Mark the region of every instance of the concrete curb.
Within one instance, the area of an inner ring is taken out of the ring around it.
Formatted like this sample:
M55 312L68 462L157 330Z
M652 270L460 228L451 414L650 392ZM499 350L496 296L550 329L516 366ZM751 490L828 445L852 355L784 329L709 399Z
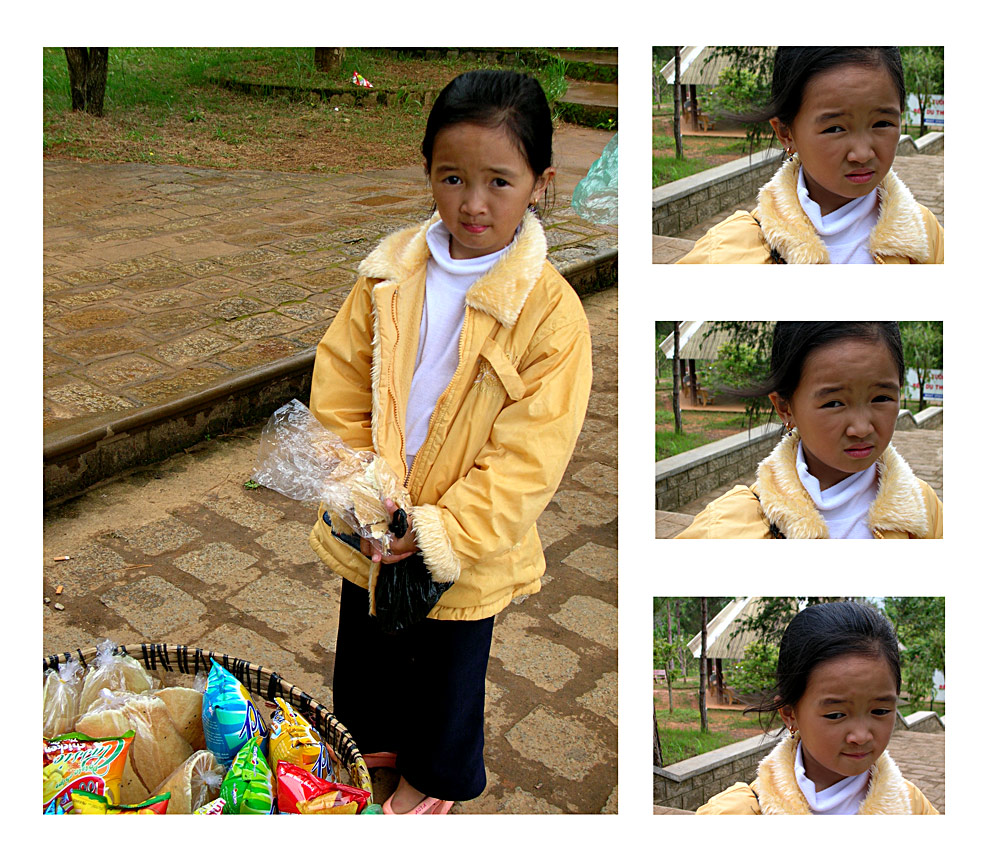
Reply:
M87 418L79 429L64 432L43 442L43 503L49 507L123 472L169 457L210 437L266 419L278 407L295 397L307 403L315 354L315 347L287 358L224 379L207 388L193 391L177 399L131 411ZM583 296L617 284L618 249L611 249L567 264L558 269L579 294Z

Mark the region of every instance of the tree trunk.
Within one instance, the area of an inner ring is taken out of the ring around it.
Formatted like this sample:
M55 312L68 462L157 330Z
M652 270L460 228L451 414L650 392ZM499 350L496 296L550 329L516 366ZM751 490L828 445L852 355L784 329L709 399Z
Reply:
M698 106L696 85L692 84L691 89L692 119L695 131L697 132L699 128L698 125Z
M708 636L707 627L708 622L707 611L707 597L701 597L701 638L700 673L699 706L702 732L708 732L707 704L707 691L708 671L707 640Z
M684 159L683 145L680 120L682 111L680 89L680 47L674 47L674 111L673 130L675 142L675 155L677 159Z
M683 433L683 428L680 405L680 382L679 359L680 321L674 321L674 341L672 366L673 378L672 406L674 417L674 427L675 433L679 434Z
M654 766L661 768L663 767L662 749L658 729L655 710L654 711L653 721L654 725L654 743L653 747L654 751Z
M103 107L107 76L108 48L64 48L69 71L71 96L71 109L75 111L85 111L101 118L104 113Z
M314 48L314 59L316 68L321 71L326 72L333 72L343 63L346 57L346 48Z
M692 404L697 406L698 402L698 384L696 366L696 361L692 358L690 361L691 389Z
M671 663L674 658L673 653L671 653L671 658L668 658L667 664L668 704L668 709L671 714L673 710L672 695L672 674ZM673 642L672 631L672 618L671 611L672 603L668 598L666 607L667 611L667 640L671 647Z

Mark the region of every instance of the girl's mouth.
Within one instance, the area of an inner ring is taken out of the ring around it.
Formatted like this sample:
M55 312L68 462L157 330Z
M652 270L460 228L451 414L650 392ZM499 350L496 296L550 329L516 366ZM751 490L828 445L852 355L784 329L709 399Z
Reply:
M863 752L859 753L844 753L843 755L848 758L854 760L862 760L868 757L870 752Z
M850 173L845 176L849 182L857 184L865 184L871 181L874 177L874 171L867 171Z
M462 225L464 230L472 234L480 234L485 231L488 227L484 225L480 224L467 224L463 223Z
M844 451L849 457L857 459L863 459L869 457L874 450L874 446L869 444L862 444L854 446L848 447Z

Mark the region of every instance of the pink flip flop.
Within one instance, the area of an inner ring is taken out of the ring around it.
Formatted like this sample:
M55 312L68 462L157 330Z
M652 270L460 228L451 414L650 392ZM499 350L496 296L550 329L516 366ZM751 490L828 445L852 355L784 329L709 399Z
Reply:
M382 804L382 810L384 814L447 814L450 810L454 803L453 801L445 801L432 797L426 797L412 809L406 812L399 812L392 810L391 803L394 793Z
M369 769L378 768L386 768L395 769L396 765L396 753L390 752L374 752L374 753L362 755L366 765Z

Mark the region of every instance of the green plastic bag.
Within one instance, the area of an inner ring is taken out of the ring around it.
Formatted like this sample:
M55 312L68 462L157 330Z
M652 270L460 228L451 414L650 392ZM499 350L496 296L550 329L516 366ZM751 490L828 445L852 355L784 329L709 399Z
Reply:
M589 221L602 224L618 224L618 137L616 133L605 147L601 155L592 165L587 174L575 188L572 199L572 207L580 216Z

